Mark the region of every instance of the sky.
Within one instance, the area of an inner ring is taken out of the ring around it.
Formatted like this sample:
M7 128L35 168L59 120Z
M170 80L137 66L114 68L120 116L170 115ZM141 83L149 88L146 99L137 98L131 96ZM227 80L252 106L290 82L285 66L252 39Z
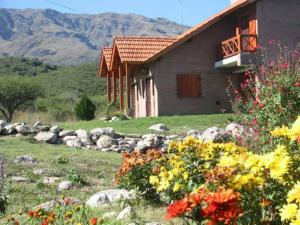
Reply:
M163 17L181 24L192 26L197 24L223 9L230 4L230 0L0 0L0 8L13 8L22 9L26 8L41 9L50 8L61 12L76 13L97 14L107 12L126 13L124 14L133 13L143 15L152 18Z

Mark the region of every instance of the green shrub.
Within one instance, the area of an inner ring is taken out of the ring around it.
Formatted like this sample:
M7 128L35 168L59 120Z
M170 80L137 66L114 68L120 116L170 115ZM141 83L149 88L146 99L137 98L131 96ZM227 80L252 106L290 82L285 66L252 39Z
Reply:
M80 100L78 104L76 105L75 110L75 114L78 119L83 120L87 120L85 121L91 120L95 118L95 113L96 107L94 103L89 99L87 95L83 95Z

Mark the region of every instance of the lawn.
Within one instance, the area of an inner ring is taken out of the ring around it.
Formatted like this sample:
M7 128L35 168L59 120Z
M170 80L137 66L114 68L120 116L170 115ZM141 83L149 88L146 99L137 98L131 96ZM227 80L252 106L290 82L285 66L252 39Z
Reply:
M0 154L5 155L5 163L4 167L5 175L5 192L8 198L8 204L7 215L16 215L20 212L25 212L40 204L54 199L58 199L62 196L73 197L84 202L93 194L106 189L115 188L113 184L113 179L114 173L119 167L121 158L121 154L113 153L70 149L63 146L59 146L35 143L28 137L16 138L18 137L0 137ZM41 181L43 177L59 177L60 181L69 180L70 169L74 170L71 174L75 174L83 178L87 185L79 186L72 190L60 192L57 191L57 185L43 185ZM158 221L157 215L161 215L160 220L163 220L164 210L140 206L136 207L137 212L144 211L141 215L144 221ZM15 158L24 155L28 155L38 160L38 164L17 164L13 162ZM23 176L29 178L29 181L25 183L18 183L10 180L14 176ZM42 175L34 175L33 171L37 169L47 169L46 173ZM114 208L102 209L99 215L102 215L105 211L120 210L119 205ZM0 219L0 224L7 224L6 219Z
M141 118L119 121L110 122L98 120L87 121L81 122L70 122L62 123L59 125L65 129L79 129L81 128L89 130L99 127L110 127L114 128L118 132L128 134L142 134L149 133L148 129L151 125L159 123L164 123L170 130L166 133L179 134L186 134L187 131L194 129L201 131L209 127L213 126L217 126L224 127L228 122L232 116L232 114L215 114L213 115L199 115L177 116L149 117L145 118Z

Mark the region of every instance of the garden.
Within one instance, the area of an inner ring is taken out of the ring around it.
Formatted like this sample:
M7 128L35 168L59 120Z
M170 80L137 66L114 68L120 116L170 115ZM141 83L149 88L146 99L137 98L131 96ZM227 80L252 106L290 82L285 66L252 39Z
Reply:
M116 205L104 205L99 209L92 209L84 203L79 203L72 198L61 196L53 207L47 210L40 207L32 207L40 201L24 198L28 194L31 198L39 194L44 202L47 198L44 192L47 191L58 198L56 188L45 188L41 185L39 190L33 188L30 195L28 188L11 186L9 195L3 195L2 207L10 210L1 220L6 224L20 225L25 224L39 225L58 224L94 225L99 224L146 224L150 222L173 224L193 224L222 225L226 224L255 225L300 224L300 62L299 49L289 49L272 40L269 50L259 48L259 66L250 68L244 75L244 80L238 88L229 82L228 93L231 97L234 111L232 118L239 125L234 134L228 139L220 141L204 141L192 135L181 139L171 141L166 150L152 148L146 151L138 151L126 152L121 156L111 153L81 151L75 150L71 153L59 146L51 146L51 154L57 158L52 162L43 158L44 154L37 149L35 150L39 160L50 166L55 164L56 168L49 173L54 175L59 173L73 180L78 186L89 184L85 188L75 189L73 194L79 198L90 194L97 190L114 186L134 193L134 197L122 200ZM17 190L23 193L24 202L13 207L5 202L12 204L11 200L6 201L6 196L10 197ZM17 143L16 145L28 145L28 148L40 148L45 145L38 146L27 139ZM13 168L27 174L28 167L22 166ZM112 210L122 212L118 215L107 217ZM9 139L4 139L0 145L7 148ZM75 169L66 173L71 160ZM276 55L275 60L269 60L269 54ZM125 211L130 215L125 219ZM10 159L14 157L10 151ZM34 181L40 178L32 177ZM29 205L26 201L32 201ZM85 173L87 178L83 179Z

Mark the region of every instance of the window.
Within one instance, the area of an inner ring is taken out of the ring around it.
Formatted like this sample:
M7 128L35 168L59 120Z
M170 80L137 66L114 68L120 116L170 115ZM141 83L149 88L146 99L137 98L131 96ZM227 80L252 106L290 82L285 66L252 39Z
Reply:
M179 98L184 97L200 97L201 95L201 79L200 75L177 75L177 95Z

